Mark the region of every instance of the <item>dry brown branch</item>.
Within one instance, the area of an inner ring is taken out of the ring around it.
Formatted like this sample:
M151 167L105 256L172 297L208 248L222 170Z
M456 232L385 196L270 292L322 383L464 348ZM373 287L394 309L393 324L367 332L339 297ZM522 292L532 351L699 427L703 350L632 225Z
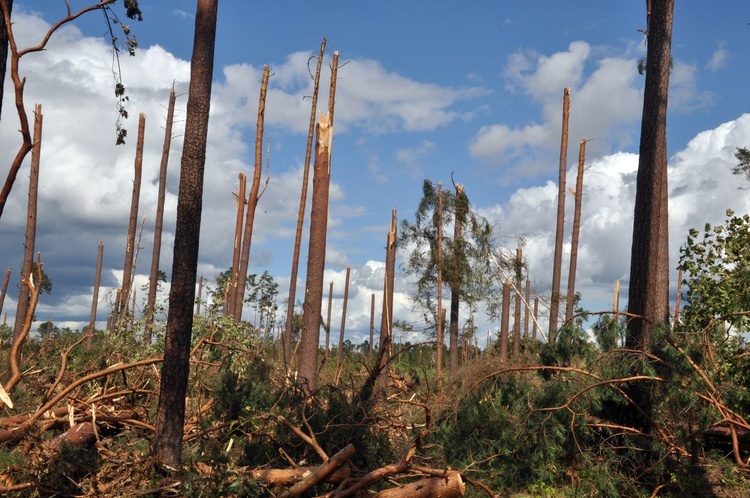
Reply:
M354 446L350 444L348 445L307 475L300 481L287 490L278 495L281 498L291 498L299 496L314 486L325 481L328 477L336 471L352 458L356 453Z
M309 436L300 429L290 422L284 417L280 415L269 415L269 417L276 420L284 425L301 439L313 448L324 461L328 460L328 455L318 444L314 437L314 433L311 432L311 436Z
M373 498L451 498L464 496L465 492L465 485L462 479L461 473L454 471L446 473L444 477L431 477L407 484L403 486L387 489L375 494Z
M67 364L69 356L73 349L88 339L89 335L87 334L83 334L80 339L72 344L68 349L61 353L61 365L57 376L54 382L50 387L42 401L43 402L50 398L61 381L67 369Z
M249 472L252 479L260 481L266 485L275 486L286 486L291 485L299 481L318 467L307 466L305 467L297 467L286 469L255 469ZM327 477L326 482L332 484L339 484L350 477L350 467L343 465Z

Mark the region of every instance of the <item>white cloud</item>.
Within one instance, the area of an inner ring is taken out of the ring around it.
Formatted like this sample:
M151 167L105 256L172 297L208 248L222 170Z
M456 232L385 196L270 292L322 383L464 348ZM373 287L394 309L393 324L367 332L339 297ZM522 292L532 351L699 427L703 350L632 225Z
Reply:
M717 72L723 69L727 66L730 56L729 52L727 51L725 43L720 43L716 50L713 53L710 60L704 65L706 69L712 72Z

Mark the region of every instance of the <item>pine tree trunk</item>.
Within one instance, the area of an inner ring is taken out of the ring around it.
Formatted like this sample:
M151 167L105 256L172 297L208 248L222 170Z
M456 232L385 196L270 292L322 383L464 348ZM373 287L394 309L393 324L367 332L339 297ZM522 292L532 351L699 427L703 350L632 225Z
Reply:
M370 320L369 337L368 350L368 354L372 354L373 348L374 335L375 299L375 293L371 293L371 307ZM2 306L2 302L0 299L0 311Z
M534 301L533 318L532 336L532 340L537 341L538 322L538 318L539 298L535 297Z
M443 326L445 322L442 320L443 312L442 302L443 272L443 208L442 183L438 182L438 189L437 231L437 311L436 330L437 338L435 366L437 382L442 378L443 354L444 334Z
M523 337L526 341L529 337L530 315L530 311L529 307L530 301L530 279L527 274L525 285L525 292L524 315L524 332Z
M158 280L165 201L167 174L174 116L175 99L174 87L170 92L166 122L165 135L160 166L157 208L154 230L153 249L146 309L144 343L149 344L152 336L155 308L156 295L158 287Z
M321 115L317 128L316 153L314 166L312 202L310 221L310 232L305 299L303 307L303 323L299 351L299 363L297 379L301 387L312 393L317 387L317 376L323 282L324 278L330 175L330 155L333 130L327 115Z
M35 113L33 143L30 172L27 212L27 223L25 235L24 256L21 274L21 279L28 278L32 272L34 259L37 217L37 205L41 147L43 118L41 105L37 104L35 108ZM25 320L31 299L30 289L22 283L19 288L19 295L13 333L14 344L21 336ZM41 281L36 284L41 286Z
M347 309L351 267L347 266L346 270L345 287L343 301L341 325L338 345L337 358L337 372L343 361L343 354Z
M86 343L86 349L90 351L93 341L93 336L95 332L96 318L98 304L100 285L104 246L103 242L101 240L98 246L96 267L94 284L91 310Z
M142 112L139 117L139 123L137 144L134 165L134 177L131 201L131 207L123 271L122 290L120 296L120 300L117 307L117 319L121 326L128 323L129 319L130 292L132 284L133 262L135 250L135 244L138 216L140 189L141 184L145 126L146 115Z
M264 120L267 89L270 72L270 67L265 65L263 74L260 91L255 148L255 161L253 179L247 203L247 212L245 218L245 227L242 242L242 248L239 271L234 296L232 311L236 321L240 322L242 318L243 305L245 293L253 231L255 213L259 199L260 183L262 172L262 163Z
M246 201L246 175L240 172L238 178L239 183L238 190L236 194L237 209L236 214L235 233L231 274L231 279L229 283L229 292L228 297L225 301L223 311L223 316L234 316L234 306L236 294L240 263L244 216Z
M0 315L2 315L3 305L4 307L4 301L9 283L11 273L11 269L7 267L5 274L2 287L0 290Z
M162 468L172 471L179 469L181 462L181 452L185 411L185 401L189 368L189 356L192 331L202 207L203 185L213 69L218 0L198 0L195 22L195 30L187 111L178 200L169 309L153 450L156 463Z
M511 284L507 281L503 283L502 296L501 328L500 333L500 359L502 362L506 362L508 358L509 326L510 305L511 295Z
M327 313L326 328L325 351L325 358L328 358L330 351L330 341L331 319L333 296L333 281L329 281L329 286L328 300Z
M639 162L637 178L628 302L628 311L641 318L629 319L626 346L646 350L650 350L652 333L656 325L669 323L669 311L668 208L667 147L666 130L669 80L671 65L671 43L675 0L652 0L651 5L650 20L648 24L646 70Z
M515 267L515 298L514 315L513 338L513 357L516 361L520 355L521 331L521 317L522 295L523 263L521 247L517 247Z
M584 171L586 140L582 138L579 148L579 158L576 183L574 216L572 234L571 245L570 264L569 269L565 319L565 323L572 325L573 313L575 298L575 287L579 239L581 213L582 205L582 195Z
M554 343L557 334L560 294L561 267L563 246L566 178L566 171L568 140L568 129L570 98L570 88L564 88L561 147L559 163L558 198L556 232L550 309L548 342Z
M461 288L461 280L457 273L463 273L463 269L453 268L456 274L452 280L451 289L450 325L449 332L449 371L452 378L458 370L458 334ZM456 190L455 199L454 230L453 245L454 243L454 259L453 264L463 266L465 262L464 260L463 233L464 225L468 212L468 202L464 193L463 185L454 185Z
M8 49L8 36L6 27L5 18L0 10L0 119L2 115L2 108L4 93L3 89L4 89L5 76L7 67ZM13 0L5 0L8 9L9 15L12 14Z
M196 300L196 304L195 315L200 315L201 313L201 307L202 293L204 281L204 278L202 274L201 274L199 278L198 291L197 299Z
M396 256L397 244L397 211L393 208L388 234L386 248L386 261L383 298L383 306L381 318L380 343L379 348L381 361L379 365L380 371L378 379L378 385L381 389L386 387L388 382L391 346L393 339L393 312Z
M317 62L313 88L312 101L307 144L299 209L295 237L295 242L287 303L287 315L283 339L284 362L287 367L291 365L292 341L292 334L294 318L294 307L296 300L296 291L302 234L307 198L309 179L309 168L311 160L318 96L319 91L320 75L327 39L323 38Z

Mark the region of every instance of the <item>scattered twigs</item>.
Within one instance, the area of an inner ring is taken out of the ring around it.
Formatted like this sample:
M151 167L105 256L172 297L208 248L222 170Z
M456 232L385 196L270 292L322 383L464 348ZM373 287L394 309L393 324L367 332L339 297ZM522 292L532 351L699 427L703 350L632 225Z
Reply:
M328 455L319 445L316 440L313 432L309 429L311 431L311 435L309 436L300 429L290 422L284 417L280 415L269 415L269 417L276 420L284 425L312 448L313 448L324 461L328 460Z
M67 369L67 364L69 356L75 347L79 345L88 339L88 334L82 334L81 338L77 341L72 344L68 349L61 353L61 365L57 376L55 380L48 390L45 396L42 401L43 402L49 399L52 395L60 383Z

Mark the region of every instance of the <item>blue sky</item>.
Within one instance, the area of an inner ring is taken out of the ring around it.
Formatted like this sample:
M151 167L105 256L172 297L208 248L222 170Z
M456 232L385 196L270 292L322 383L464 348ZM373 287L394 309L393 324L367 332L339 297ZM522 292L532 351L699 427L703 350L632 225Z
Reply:
M358 343L368 330L370 294L381 290L383 250L391 208L396 207L400 218L412 219L424 178L449 184L453 171L479 212L496 225L501 243L512 251L522 237L535 294L549 293L563 87L571 87L571 121L568 183L574 185L579 140L589 138L578 284L586 309L608 309L615 278L627 280L643 80L635 64L644 54L645 2L588 1L515 3L495 1L326 2L320 10L308 2L246 2L223 0L220 6L199 272L210 278L230 265L234 214L233 192L239 171L251 172L259 82L264 63L272 69L266 113L266 144L271 135L270 184L259 205L250 272L272 271L286 296L305 145L311 83L306 63L327 37L327 63L334 49L340 52L326 279L335 282L334 324L339 324L345 267L353 266L346 336ZM45 116L38 248L56 287L52 296L44 296L37 317L75 326L88 318L97 242L105 241L105 286L114 287L121 276L138 111L148 115L141 211L147 215L137 273L148 272L157 175L168 89L174 80L178 92L187 90L195 2L185 0L143 1L144 22L129 22L141 46L135 58L122 57L122 78L130 96L127 146L113 146L115 112L111 89L111 54L107 48L101 14L91 12L57 34L44 54L30 54L21 61L21 73L28 77L26 108L42 102ZM740 180L730 174L735 147L750 144L750 120L746 87L750 41L750 4L731 0L710 5L693 0L676 5L668 134L671 192L671 264L674 268L688 228L722 221L725 208L750 212L747 192L736 190ZM11 267L17 284L22 246L26 182L23 172L0 224L0 267ZM15 1L16 32L26 46L65 11L64 3ZM176 138L172 150L163 270L171 270L171 241L181 140ZM7 100L0 125L0 164L8 164L18 143L16 118ZM400 277L395 315L420 327L420 318L409 310L409 281ZM3 309L13 315L17 290L13 284ZM109 306L104 292L98 315L103 321ZM321 106L327 100L328 72L325 68ZM480 320L481 335L497 325ZM178 99L178 120L187 100ZM72 0L74 11L88 2Z

